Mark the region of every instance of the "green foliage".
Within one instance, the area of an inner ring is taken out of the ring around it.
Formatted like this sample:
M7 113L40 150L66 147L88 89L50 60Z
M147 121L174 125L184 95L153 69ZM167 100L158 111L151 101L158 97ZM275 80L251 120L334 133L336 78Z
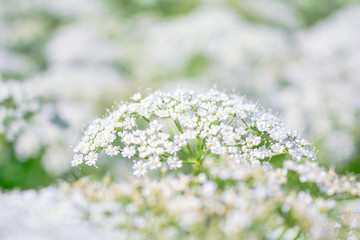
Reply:
M340 9L354 3L360 3L360 0L321 0L317 1L311 0L290 0L289 3L294 6L296 10L302 21L302 24L306 27L312 26L321 20L328 17L335 12Z
M189 59L185 68L186 73L186 76L191 77L195 77L201 75L206 69L209 65L211 60L204 55L202 54L196 54L190 59Z
M152 12L160 16L164 16L166 17L180 15L185 14L191 11L198 6L199 2L196 0L151 0L147 1L135 0L106 0L111 5L112 9L118 12L123 16L129 17L134 15L138 13L148 12Z
M32 67L34 71L41 71L46 69L48 65L44 50L44 47L53 34L61 25L65 23L63 19L45 12L37 11L32 11L19 15L19 13L15 11L16 12L10 12L6 14L5 19L10 27L6 38L6 44L9 49L10 50L22 56L32 63ZM30 35L28 32L29 30L33 32Z
M3 140L0 143L2 145L0 157L0 188L7 189L17 188L24 189L37 188L46 186L53 182L55 179L48 175L45 170L42 166L40 160L41 160L40 156L35 157L23 162L16 159L13 147L11 143L8 143Z

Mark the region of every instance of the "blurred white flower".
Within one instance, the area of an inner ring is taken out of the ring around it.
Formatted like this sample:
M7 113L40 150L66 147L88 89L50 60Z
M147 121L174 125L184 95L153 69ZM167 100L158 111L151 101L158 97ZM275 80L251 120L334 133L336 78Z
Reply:
M278 106L286 121L296 129L304 128L304 132L310 138L321 142L325 151L324 158L328 161L333 161L345 163L355 153L357 128L359 127L360 99L359 91L360 87L360 73L358 65L360 57L360 33L355 30L360 23L359 17L360 7L352 7L342 10L330 18L319 23L311 29L297 33L298 45L295 49L296 57L285 66L283 77L288 85L275 92L274 98L270 98L274 106Z
M72 24L57 31L47 45L46 50L47 56L51 64L78 64L84 62L91 63L108 63L114 61L116 56L112 46L105 38L91 28L84 24Z

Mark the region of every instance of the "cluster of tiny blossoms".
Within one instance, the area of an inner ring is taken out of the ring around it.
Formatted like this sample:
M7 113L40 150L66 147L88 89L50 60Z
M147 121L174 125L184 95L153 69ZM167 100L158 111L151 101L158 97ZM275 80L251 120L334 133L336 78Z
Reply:
M322 167L316 162L306 160L300 163L289 160L284 161L281 167L274 168L272 164L268 162L252 161L254 162L243 162L240 167L233 167L240 163L236 163L236 159L228 159L220 164L213 162L208 162L205 167L208 169L212 176L223 181L247 181L251 179L266 182L269 188L273 187L275 185L288 184L288 178L298 178L299 184L314 183L316 186L318 191L329 196L341 196L344 198L351 196L356 197L360 197L360 183L355 175L351 174L347 175L339 175L332 169L326 169Z
M117 183L111 183L107 178L102 182L92 182L86 179L82 179L74 184L65 186L67 194L79 193L87 198L89 202L84 214L92 224L119 238L130 239L160 239L164 238L177 239L261 239L266 236L270 239L293 239L297 237L301 239L343 239L349 234L359 234L349 229L354 224L352 219L355 212L341 216L341 223L330 213L337 208L337 202L325 193L320 197L315 197L310 192L293 190L287 191L283 186L287 184L287 172L281 169L275 169L268 165L261 164L256 166L249 163L234 163L230 169L238 173L242 172L241 177L219 179L217 175L202 173L196 177L181 175L176 177L168 176L159 180L146 178ZM224 169L230 165L225 161L217 168Z
M252 162L234 162L234 158L216 164L207 162L204 166L204 172L195 177L181 174L175 176L169 175L161 179L147 178L130 178L129 181L113 182L107 178L100 182L83 178L72 184L64 183L58 188L48 187L37 193L33 191L0 193L0 209L5 218L0 218L5 227L0 230L0 235L6 239L20 239L27 234L37 239L56 239L61 238L76 239L83 233L91 239L225 239L356 239L360 236L358 229L360 218L357 201L350 200L345 203L338 193L329 194L325 191L315 196L309 189L299 190L288 181L292 172L284 167L275 168L270 163ZM23 217L18 222L24 231L18 231L8 219L17 219L20 213ZM56 231L60 228L71 229L71 236L68 236L69 231ZM52 234L49 238L49 229Z
M299 174L300 178L298 179L303 183L310 182L314 183L318 186L321 191L325 192L329 195L333 195L336 193L340 194L341 193L354 195L360 197L360 184L354 175L344 176L340 176L332 169L328 170L320 166L315 162L305 161L301 164L291 161L286 161L284 164L284 169L291 170Z
M309 148L309 143L298 136L296 132L289 129L271 113L261 110L258 105L249 102L243 97L233 94L229 94L213 89L203 94L198 94L182 89L178 89L171 93L165 93L158 91L149 94L143 98L140 93L134 95L131 102L121 104L118 108L104 117L94 120L86 130L81 141L74 149L75 154L71 165L76 166L84 162L88 165L96 165L99 153L104 150L106 154L112 157L118 155L124 158L134 159L134 175L139 177L146 175L148 169L153 170L160 168L171 169L179 169L183 163L193 165L193 169L199 170L204 160L208 157L219 159L225 157L235 158L239 161L251 161L262 160L281 154L288 153L295 161L300 161L303 157L315 159L315 155Z
M4 81L0 79L0 135L4 135L8 141L13 141L21 132L28 124L27 120L34 114L41 109L42 101L42 96L33 89L29 84L17 81Z

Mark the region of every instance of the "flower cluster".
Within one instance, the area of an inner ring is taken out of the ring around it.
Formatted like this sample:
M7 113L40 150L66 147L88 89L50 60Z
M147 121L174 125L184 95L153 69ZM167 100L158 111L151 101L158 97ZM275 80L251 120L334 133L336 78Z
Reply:
M90 234L89 239L159 239L163 238L176 239L258 239L266 237L273 239L342 239L359 237L358 225L359 213L354 207L359 203L351 200L345 204L342 200L338 201L341 194L324 192L314 195L310 189L298 190L291 182L291 171L284 168L275 168L269 163L241 162L237 163L230 159L220 163L206 166L206 172L193 177L187 175L167 176L161 179L145 178L133 178L123 182L113 182L108 178L104 178L102 182L94 181L84 178L72 184L64 183L58 188L51 187L43 189L37 194L33 191L4 193L0 195L0 211L9 219L17 218L20 210L31 206L19 223L24 229L20 232L10 227L0 233L6 236L19 237L23 232L40 239L46 231L60 226L70 229L73 237L86 232ZM65 231L52 231L51 237L56 238L67 236ZM26 223L30 219L35 219L42 227L34 231L35 225ZM8 220L2 224L7 226Z
M336 196L344 198L351 196L360 197L360 183L355 175L339 175L332 169L326 169L322 167L316 162L306 160L299 163L289 160L284 161L282 165L274 168L273 164L266 162L259 162L242 163L240 167L233 167L237 165L235 159L228 159L220 164L216 163L208 163L206 166L212 176L222 181L247 181L255 179L269 185L269 187L276 185L284 185L296 179L296 184L304 185L308 187L310 191L317 192L331 196ZM315 183L315 186L310 185Z
M347 239L354 240L359 238L360 234L360 214L359 201L355 201L350 204L345 205L343 209L341 211L342 213L338 222L336 222L335 227L338 231L338 235L342 235L347 237ZM346 230L344 232L344 230L343 226L347 226Z
M124 158L134 159L134 175L139 176L145 175L148 169L156 169L163 167L170 169L180 168L184 164L191 164L197 172L206 158L220 159L227 156L242 161L252 161L268 159L274 156L288 153L295 161L300 161L303 157L315 159L315 155L309 148L309 143L303 139L294 131L290 130L276 117L270 113L262 110L255 104L249 102L244 98L235 94L229 94L213 89L204 94L194 94L193 92L177 88L173 93L154 92L142 99L140 92L134 95L131 102L121 104L116 110L109 112L108 116L94 120L86 130L81 141L74 149L76 153L71 164L76 166L84 162L88 165L96 165L99 153L104 150L107 155L112 156L120 155Z
M289 239L297 235L314 239L329 238L336 233L327 229L336 222L326 214L335 207L335 201L316 198L305 192L292 192L287 194L281 189L280 184L265 184L269 182L256 179L252 182L248 181L239 181L232 184L230 180L223 183L210 179L214 176L201 174L193 179L188 176L182 175L176 178L169 176L160 180L149 179L139 180L134 180L125 183L101 184L83 179L68 189L69 193L80 192L93 202L87 211L90 220L101 228L127 238L145 239L150 236L156 239L166 237L173 239L217 239L221 237L225 239L256 239L270 235L274 238L280 237L285 234ZM241 164L234 167L239 170L243 168ZM293 219L288 227L287 221Z
M309 182L316 183L320 190L327 193L329 195L333 195L336 193L346 193L357 196L360 196L360 182L356 182L356 177L353 175L345 176L341 176L337 175L333 169L328 170L320 166L314 162L306 161L302 164L298 164L292 161L286 161L284 164L284 169L291 170L299 174L301 183Z
M243 93L254 95L270 105L274 109L279 110L289 124L295 129L304 129L304 135L323 149L319 156L321 160L337 164L341 168L347 161L357 159L359 155L357 145L359 114L359 101L357 91L359 87L357 62L359 58L359 35L353 31L358 25L359 7L355 5L344 9L326 19L319 19L319 24L307 29L299 29L300 21L294 24L293 34L287 36L281 29L264 24L254 25L226 5L215 5L207 2L190 13L165 21L156 17L142 16L127 21L134 31L127 31L120 27L110 30L119 33L117 40L121 61L128 67L134 81L151 82L152 87L158 82L165 83L165 87L170 88L175 84L170 82L187 81L192 87L203 88L216 82L221 86L235 88ZM260 1L236 4L246 17L253 12L262 11L260 6L271 12L269 5L278 6L271 1ZM272 10L276 13L280 11L295 15L296 9L287 8ZM343 38L332 38L340 34ZM118 27L117 21L113 24Z
M0 79L0 134L5 136L8 141L13 141L26 127L28 125L27 120L32 117L35 113L39 112L42 106L43 98L39 93L28 84L17 81L4 81Z
M99 155L102 151L109 156L134 159L133 174L138 177L146 175L147 171L161 168L162 172L167 170L180 168L184 164L192 164L194 177L186 175L168 176L159 179L143 178L121 183L93 183L83 179L68 188L68 195L79 191L92 202L86 213L92 223L118 236L140 239L151 237L156 239L165 237L173 239L195 238L216 239L258 239L267 236L280 239L286 238L322 239L341 238L358 235L354 227L356 215L352 210L350 214L335 215L344 200L351 201L360 196L360 185L355 175L339 176L333 169L327 170L318 164L308 142L300 137L296 132L289 129L273 114L264 111L257 105L236 94L230 94L214 89L199 95L181 88L169 94L157 91L144 97L139 93L134 95L131 102L122 103L115 109L102 118L94 120L86 130L80 143L76 147L72 165L78 165L84 162L88 165L96 165Z

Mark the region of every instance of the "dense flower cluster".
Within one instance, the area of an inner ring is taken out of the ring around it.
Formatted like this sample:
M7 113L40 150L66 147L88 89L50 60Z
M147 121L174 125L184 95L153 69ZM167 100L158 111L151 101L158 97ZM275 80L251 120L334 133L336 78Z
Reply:
M28 233L39 238L47 231L60 226L71 230L70 240L79 234L91 235L89 239L146 239L150 237L156 239L166 238L171 239L255 239L267 237L271 239L291 239L295 238L306 239L355 239L359 237L357 201L342 202L336 200L339 194L323 192L317 195L308 190L297 190L291 181L293 173L285 168L275 168L269 163L242 162L238 163L229 160L206 167L205 172L193 177L187 175L169 176L161 179L141 178L132 178L124 182L112 182L106 177L101 183L84 178L72 184L64 183L58 188L46 188L37 193L33 191L5 193L1 194L0 211L9 219L16 218L21 211L31 205L30 211L26 211L27 217L20 219L35 219L43 227L35 232L26 220L20 221L23 231L7 231L7 236L16 237L23 233ZM67 236L65 231L52 231L52 238ZM48 215L49 210L52 214Z
M319 23L311 28L303 29L299 28L300 22L294 23L292 34L268 24L255 24L248 19L248 14L262 12L260 5L270 11L266 6L276 6L273 1L260 1L236 4L238 9L231 8L226 4L210 2L203 3L189 13L165 20L155 16L142 15L125 20L130 27L119 26L118 22L114 21L108 30L112 35L117 35L116 42L119 54L118 59L126 68L132 80L153 86L162 83L159 87L167 89L172 88L180 81L188 83L193 88L202 89L216 82L221 86L234 88L242 93L250 94L260 99L274 109L278 110L292 128L299 130L303 129L304 135L324 150L317 156L323 161L334 163L340 167L349 161L358 157L357 145L359 105L357 89L359 89L358 70L355 66L359 58L358 43L358 34L351 34L358 24L358 7L345 8L332 16L323 20L318 19ZM282 3L284 11L296 16L296 10ZM247 14L240 14L235 10L244 11ZM340 34L341 38L331 37ZM260 15L266 17L266 13ZM251 9L250 13L245 11Z
M210 179L204 174L200 174L197 178L193 179L183 175L176 178L170 177L159 180L146 179L143 181L137 180L126 183L103 185L82 180L74 185L76 189L93 201L92 207L88 210L89 218L98 225L125 238L144 239L150 236L154 238L161 238L167 236L172 239L216 239L261 238L269 234L275 238L280 236L282 231L289 237L294 237L298 234L316 239L329 238L335 233L326 229L336 222L327 216L328 211L335 207L335 201L319 198L315 199L310 194L303 192L285 194L277 181L282 182L283 176L275 177L273 184L269 182L254 178L253 182L239 181L232 186L230 181L222 183ZM286 221L293 217L293 225L287 226ZM243 167L239 165L234 167L239 170ZM99 202L108 203L101 206ZM256 170L250 171L256 174ZM75 190L70 188L70 192Z
M320 166L314 162L306 161L302 164L298 164L292 161L286 161L284 164L284 168L295 172L299 174L301 183L311 182L317 185L321 191L325 192L329 195L333 195L336 193L346 193L357 196L360 196L360 182L356 182L356 177L353 175L347 176L343 176L339 177L332 168L327 170Z
M86 130L81 141L74 149L76 153L72 162L75 166L84 162L88 165L96 165L100 152L104 151L106 155L134 159L134 176L143 176L150 170L161 168L162 172L168 169L178 169L184 164L192 164L194 177L186 175L168 176L159 180L146 178L117 184L106 184L92 183L83 179L67 190L71 193L78 188L94 204L87 211L90 221L116 235L126 238L144 239L150 236L154 238L190 239L195 238L213 239L260 238L267 236L275 239L290 238L321 239L342 238L359 234L355 228L356 222L356 211L335 215L342 203L338 199L351 201L360 196L360 184L354 175L338 176L333 169L326 170L315 161L315 154L310 149L309 143L284 125L278 118L236 94L229 94L213 89L203 94L198 94L182 89L178 89L169 94L157 91L144 97L139 93L134 95L131 102L122 103L105 117L94 120ZM106 207L99 204L105 201Z
M121 104L114 112L109 112L108 116L94 120L86 130L81 141L74 149L75 153L72 165L76 166L84 162L88 165L96 165L99 153L104 150L107 155L112 156L120 155L124 158L135 159L134 166L134 175L139 176L145 175L148 169L156 169L163 166L172 169L180 168L182 163L189 164L199 168L206 157L219 158L229 156L240 161L247 161L262 160L281 154L287 153L298 162L302 157L315 159L315 155L309 148L309 143L303 139L294 131L290 130L272 114L261 110L258 106L235 94L229 94L213 89L204 94L198 94L178 88L172 93L154 92L142 99L139 92L132 97L132 102Z

